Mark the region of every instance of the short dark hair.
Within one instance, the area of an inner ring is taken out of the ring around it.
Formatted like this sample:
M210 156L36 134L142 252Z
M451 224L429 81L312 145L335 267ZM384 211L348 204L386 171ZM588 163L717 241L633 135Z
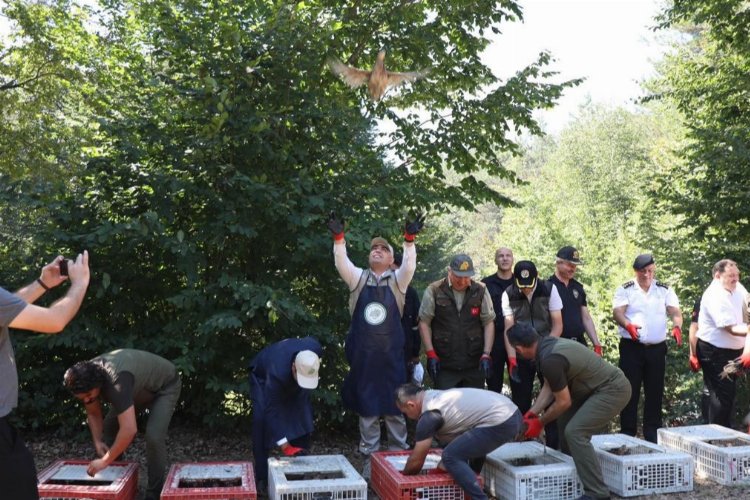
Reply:
M513 347L519 345L525 347L529 347L539 341L540 337L538 333L531 325L524 323L515 323L507 332L508 342Z
M722 259L714 264L712 271L712 275L717 273L721 274L725 273L728 267L738 267L736 262L730 259Z
M398 405L403 405L407 402L414 399L416 395L420 392L424 391L423 388L413 383L406 383L401 385L396 389L395 394L395 398Z
M90 361L81 361L69 368L64 375L64 386L73 394L79 394L87 392L93 389L102 387L107 378L107 373L103 366L97 363Z

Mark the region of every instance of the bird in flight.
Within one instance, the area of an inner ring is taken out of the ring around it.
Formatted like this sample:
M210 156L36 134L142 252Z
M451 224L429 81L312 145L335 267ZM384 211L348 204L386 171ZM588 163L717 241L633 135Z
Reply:
M386 70L384 62L386 50L379 50L376 61L371 71L364 70L349 66L334 58L328 58L328 65L333 73L342 78L343 81L352 88L367 84L369 94L372 100L377 102L382 98L388 88L395 87L407 82L412 82L427 75L428 72L424 70L411 72L394 72Z

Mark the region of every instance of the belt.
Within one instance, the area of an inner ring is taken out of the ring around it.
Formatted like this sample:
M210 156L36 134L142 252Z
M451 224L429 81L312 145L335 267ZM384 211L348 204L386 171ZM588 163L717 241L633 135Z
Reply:
M621 335L621 340L636 344L641 345L645 347L652 347L659 346L665 343L666 339L656 343L645 343L637 341L635 341L630 338L622 337Z

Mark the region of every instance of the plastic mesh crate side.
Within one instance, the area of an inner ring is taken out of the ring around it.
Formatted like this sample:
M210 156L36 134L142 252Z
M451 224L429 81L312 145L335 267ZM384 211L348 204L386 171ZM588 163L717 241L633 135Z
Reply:
M269 498L275 500L365 500L367 496L367 484L346 458L342 455L324 455L320 456L310 456L279 459L273 458L269 459ZM320 473L321 472L339 472L344 477L333 479L288 480L286 474Z
M699 476L708 478L724 485L743 484L750 484L750 441L748 446L726 447L717 446L708 442L719 439L740 439L747 442L750 438L747 434L714 424L663 429L659 429L658 434L660 441L671 447L677 446L692 455L695 461L695 471Z
M596 451L605 482L610 489L622 497L659 493L667 493L691 491L693 487L693 459L689 454L669 449L634 437L622 434L592 436L592 444ZM620 447L627 448L628 454L619 455L609 451Z
M135 498L137 492L138 474L138 464L130 462L115 462L102 472L105 476L111 478L111 483L107 485L87 485L49 484L48 482L59 476L67 468L75 475L84 475L89 462L85 460L63 460L56 460L38 475L38 488L40 498L80 499L107 500L131 500Z
M257 496L253 465L249 462L230 462L177 463L171 466L163 487L160 499L165 500L193 500L212 499L241 500L255 500ZM187 478L196 479L207 479L226 478L230 476L240 478L241 484L237 486L199 487L179 487L180 481Z
M380 498L390 500L415 500L419 499L442 500L470 500L462 488L456 484L452 477L446 473L436 473L412 475L404 475L392 464L393 460L404 461L410 455L411 451L396 451L392 452L376 452L371 455L371 485ZM433 466L438 464L442 449L430 449L426 460ZM480 483L484 480L478 475ZM423 470L431 468L427 465Z
M582 486L576 472L572 458L535 442L508 443L495 450L487 456L483 472L488 491L498 498L533 500L542 500L575 499L582 495ZM535 459L546 463L524 466L512 464L513 460L521 458Z

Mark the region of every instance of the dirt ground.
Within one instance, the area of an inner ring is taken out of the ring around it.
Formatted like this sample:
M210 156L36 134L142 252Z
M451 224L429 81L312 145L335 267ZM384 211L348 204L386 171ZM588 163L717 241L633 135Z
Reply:
M234 430L223 432L207 432L201 429L178 427L169 430L170 462L236 461L252 461L249 433L238 433ZM58 458L75 459L93 459L93 447L89 440L62 439L49 434L38 434L32 437L26 433L25 438L34 455L38 471L42 470ZM653 499L686 500L704 500L725 499L750 500L750 486L727 487L708 481L695 478L693 492L656 495L647 496ZM361 472L364 460L356 450L356 436L348 436L331 433L323 434L319 432L313 438L312 454L344 454L356 469ZM142 499L145 487L145 479L146 475L143 437L140 433L127 452L126 460L140 462L138 500ZM368 495L369 499L379 499L371 489Z

